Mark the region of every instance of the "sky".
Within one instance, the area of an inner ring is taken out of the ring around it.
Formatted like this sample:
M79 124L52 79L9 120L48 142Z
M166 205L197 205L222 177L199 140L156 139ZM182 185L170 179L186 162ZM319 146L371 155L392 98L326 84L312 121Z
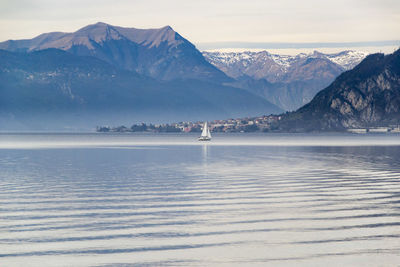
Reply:
M394 0L278 0L122 0L56 0L0 0L0 41L31 38L45 32L57 31L72 32L80 28L100 21L114 25L139 28L157 28L168 25L201 49L241 48L242 45L252 49L268 48L271 44L333 44L346 46L357 43L364 47L380 47L380 49L391 49L400 46L400 0ZM307 49L303 47L269 48L274 49Z

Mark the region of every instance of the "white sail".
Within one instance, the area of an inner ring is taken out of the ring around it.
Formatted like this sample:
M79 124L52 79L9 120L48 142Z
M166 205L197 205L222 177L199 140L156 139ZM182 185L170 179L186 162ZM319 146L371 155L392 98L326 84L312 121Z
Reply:
M203 128L201 135L199 138L199 141L210 141L211 139L211 134L209 129L208 126L207 122L205 122Z
M207 123L206 121L203 127L202 134L201 132L201 137L208 137L208 130L209 132L208 128Z
M207 137L211 139L211 135L210 130L211 129L207 128Z

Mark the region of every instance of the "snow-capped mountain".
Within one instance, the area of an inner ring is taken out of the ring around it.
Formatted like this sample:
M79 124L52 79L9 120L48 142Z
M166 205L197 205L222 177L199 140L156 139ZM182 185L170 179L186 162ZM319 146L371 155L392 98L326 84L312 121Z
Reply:
M326 87L337 77L344 71L351 69L367 56L367 53L356 51L345 51L333 54L326 54L315 51L309 54L303 53L293 56L272 54L266 51L259 52L203 52L204 57L212 64L221 70L229 76L237 80L230 85L248 90L255 94L261 96L285 110L294 110L309 102L318 92Z
M324 54L325 56L335 63L343 67L345 70L349 70L353 68L361 62L369 53L360 51L356 51L348 50L349 51L344 51L339 53L333 54Z
M271 82L281 81L284 74L291 71L291 67L295 66L298 62L313 58L326 59L335 64L339 65L344 70L350 70L369 54L365 52L348 50L339 53L331 54L326 54L315 51L309 54L303 53L294 56L288 55L284 55L272 54L267 51L253 52L248 51L242 52L212 52L204 51L203 54L206 59L212 64L223 71L229 76L235 78L239 78L242 76L248 76L257 79L266 79Z
M248 76L257 79L265 78L270 81L275 81L277 77L283 75L287 66L285 64L281 64L274 60L271 54L266 51L260 52L243 52L239 53L229 52L203 52L203 56L212 64L224 72L229 76L236 79L244 76Z

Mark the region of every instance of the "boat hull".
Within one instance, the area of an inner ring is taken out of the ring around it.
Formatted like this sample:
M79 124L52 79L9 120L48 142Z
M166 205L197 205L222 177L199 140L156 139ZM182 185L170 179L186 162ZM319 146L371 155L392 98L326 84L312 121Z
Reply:
M207 137L200 137L199 136L198 141L211 141L211 138Z

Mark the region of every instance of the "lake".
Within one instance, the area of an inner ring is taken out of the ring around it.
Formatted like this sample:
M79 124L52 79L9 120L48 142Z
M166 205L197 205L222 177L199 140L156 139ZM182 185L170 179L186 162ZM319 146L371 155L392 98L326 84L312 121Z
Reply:
M289 265L318 266L392 266L400 263L400 135L394 134L293 134L216 134L211 142L197 142L197 135L187 134L101 134L1 133L0 138L0 266L285 266Z

